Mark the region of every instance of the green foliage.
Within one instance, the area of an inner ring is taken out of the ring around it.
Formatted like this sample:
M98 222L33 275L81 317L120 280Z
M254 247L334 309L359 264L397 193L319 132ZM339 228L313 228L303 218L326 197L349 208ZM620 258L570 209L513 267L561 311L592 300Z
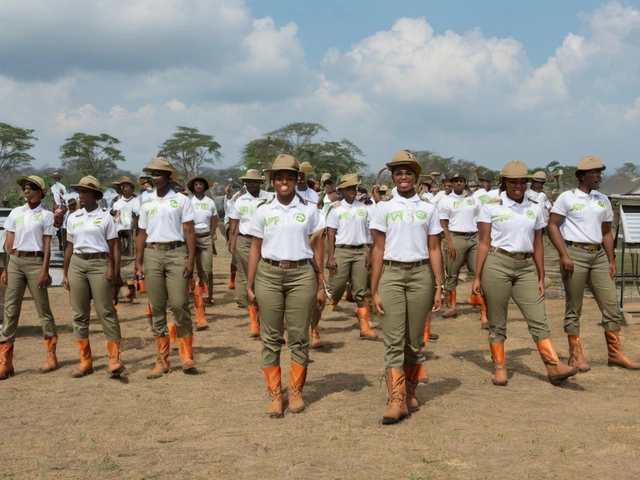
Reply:
M614 176L623 176L631 178L635 178L640 177L640 166L634 163L626 162L622 166L617 168L614 173Z
M25 200L19 187L16 184L15 188L8 191L4 193L4 197L8 199L10 208L14 208L25 204Z
M93 135L78 132L66 139L66 141L60 148L60 157L63 167L76 173L80 178L87 175L91 175L97 178L104 184L118 168L116 162L124 161L125 158L120 150L115 147L121 142L118 139L107 134Z
M212 164L223 157L220 151L221 145L214 140L214 136L200 133L197 128L178 126L176 132L160 146L159 156L165 157L180 173L180 180L185 182L196 176L201 174L201 170L204 164Z
M15 169L29 166L35 158L26 152L35 146L34 142L38 140L33 134L34 130L15 127L5 123L0 123L0 175Z

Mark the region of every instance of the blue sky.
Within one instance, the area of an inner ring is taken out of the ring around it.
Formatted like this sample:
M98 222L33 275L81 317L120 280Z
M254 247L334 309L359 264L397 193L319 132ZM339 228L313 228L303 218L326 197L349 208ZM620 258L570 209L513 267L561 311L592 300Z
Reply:
M372 171L376 171L400 148L422 149L473 161L495 169L516 157L537 168L554 160L571 165L584 155L598 154L611 169L625 162L637 162L640 138L640 2L575 0L496 1L220 0L165 0L55 1L23 0L0 2L0 121L35 130L40 141L32 151L38 165L59 166L58 148L73 132L108 133L119 138L130 170L139 172L178 125L193 126L216 137L224 156L221 165L235 164L245 143L294 120L321 123L329 130L329 139L349 138L363 150Z

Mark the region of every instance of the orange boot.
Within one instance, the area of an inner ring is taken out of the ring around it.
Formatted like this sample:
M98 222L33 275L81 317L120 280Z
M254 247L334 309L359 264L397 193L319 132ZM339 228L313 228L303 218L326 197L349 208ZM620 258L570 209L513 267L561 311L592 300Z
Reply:
M136 297L136 287L134 281L127 281L127 285L128 291L127 298L131 303Z
M194 304L196 316L196 320L197 324L196 329L198 331L207 330L209 327L206 320L205 315L204 303L202 298L203 294L203 287L199 283L195 285L193 292L194 294Z
M14 370L12 362L13 356L13 350L14 346L13 342L8 341L6 342L0 343L0 380L4 380L9 377L14 375Z
M368 307L363 307L359 308L354 309L360 325L360 339L377 339L376 334L371 330L370 323L370 313Z
M339 303L339 299L332 299L329 305L329 309L332 311L336 309L335 308L338 304Z
M230 279L228 285L228 289L232 290L235 289L235 282L237 267L235 264L231 263L230 272Z
M577 367L579 372L586 372L590 370L590 367L586 361L583 354L579 335L568 335L568 339L570 355L568 365L572 367Z
M434 341L439 339L439 335L430 331L431 311L427 316L425 323L424 333L423 338L423 343L425 343L426 344L428 340L434 340Z
M399 370L392 368L387 368L385 372L388 392L388 400L389 410L383 415L382 424L394 424L400 421L410 414L406 402L406 390L405 373Z
M170 354L170 341L169 336L153 336L156 342L157 352L157 358L155 366L147 375L147 379L154 379L162 377L164 374L169 373L170 366L170 362L169 358Z
M259 323L259 316L258 307L253 306L249 306L248 308L251 320L250 338L260 338Z
M571 367L566 365L560 361L550 338L548 338L537 342L538 350L546 368L549 381L553 385L558 385L570 377L576 375L578 371L578 367Z
M292 413L298 413L304 411L305 405L302 396L302 390L306 381L307 371L307 367L304 367L294 362L291 362L290 373L290 381L288 394L289 396L289 408Z
M170 342L174 344L173 348L176 349L178 340L177 335L177 329L176 325L172 323L168 323L169 336Z
M140 293L147 293L145 281L143 276L140 276L138 282L138 288Z
M481 328L489 330L489 325L487 317L487 310L485 298L477 294L473 293L469 299L469 304L474 305L478 305L480 310L481 316Z
M419 363L418 378L418 382L421 383L426 384L430 381L428 377L423 363L421 363L420 365Z
M507 373L505 366L504 343L498 343L496 344L490 344L491 356L493 360L494 364L494 374L492 378L492 384L499 386L506 386L508 382L508 378Z
M93 373L92 362L92 355L89 340L77 340L80 352L80 363L78 367L72 373L72 378L81 378L85 376Z
M195 364L193 360L193 350L192 346L193 338L193 334L190 334L185 337L178 339L179 345L179 354L181 361L182 365L182 369L184 373L196 373L195 368Z
M110 378L115 378L120 376L126 369L126 368L122 363L120 359L120 341L107 341L107 348L109 360L108 369L108 374Z
M283 407L281 381L281 370L280 366L272 366L262 370L266 381L269 394L271 400L266 413L272 418L281 418L283 415Z
M456 306L457 295L456 291L448 291L444 293L446 297L449 301L449 307L443 314L443 318L453 318L457 317L457 313Z
M406 404L409 412L413 413L419 410L419 403L416 394L416 388L418 384L422 364L416 364L405 362L403 366L404 366L406 389Z
M319 332L319 322L321 318L322 310L318 310L314 305L313 309L311 321L311 348L315 349L323 347L323 343L320 337Z
M621 367L626 369L635 370L640 369L640 363L632 361L625 356L621 349L621 345L619 335L621 331L604 331L608 349L608 365Z
M57 337L55 336L53 337L45 338L44 341L47 347L47 361L41 369L41 373L47 373L58 369L58 364L56 354Z

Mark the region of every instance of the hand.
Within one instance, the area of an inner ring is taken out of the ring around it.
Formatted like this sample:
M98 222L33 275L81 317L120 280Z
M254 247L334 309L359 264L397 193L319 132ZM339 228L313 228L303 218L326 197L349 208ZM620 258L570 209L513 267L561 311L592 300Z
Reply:
M257 307L257 300L254 292L252 287L247 286L247 296L248 304L251 306Z
M442 288L441 286L437 288L436 288L432 310L432 312L436 312L440 310L442 305Z
M561 273L564 278L571 278L574 271L574 266L573 262L568 255L560 258L560 267Z
M108 266L106 278L107 280L112 281L114 276L113 272L114 268L112 264L110 263L109 262Z
M137 263L136 261L135 268L135 275L139 277L140 278L144 278L145 274L145 270L144 265L143 263Z
M383 306L380 298L377 292L372 295L372 300L375 308L377 312L383 315L385 314Z
M316 299L316 307L318 310L322 310L325 305L327 296L326 297L326 292L323 287L317 292Z
M609 273L612 280L615 278L617 272L616 269L615 263L609 263Z
M337 264L334 257L327 260L326 266L329 270L336 271L337 269Z
M368 254L365 258L365 266L368 271L370 271L372 266L371 263L371 256L369 255Z
M49 283L49 275L47 271L43 271L45 272L41 272L38 278L38 288L42 288L43 289L47 288L47 287Z
M538 281L539 296L542 297L546 296L545 295L545 284L544 279L542 279Z
M194 269L194 265L188 262L187 263L184 268L183 273L183 277L186 278L191 278L193 274Z
M217 256L217 251L214 239L212 239L212 248L213 256Z
M450 244L448 241L448 245L447 247L449 255L451 259L455 259L456 257L456 251L454 247L451 242Z
M483 296L484 296L483 290L482 289L481 282L480 278L476 277L473 282L472 285L472 292L478 295Z
M70 289L69 283L67 275L63 273L62 284L63 288L65 288L68 292Z
M120 287L124 285L124 283L119 272L118 271L115 275L114 273L113 283L114 287L119 289Z
M5 269L0 276L0 284L1 284L6 287L7 286L8 278L7 270Z

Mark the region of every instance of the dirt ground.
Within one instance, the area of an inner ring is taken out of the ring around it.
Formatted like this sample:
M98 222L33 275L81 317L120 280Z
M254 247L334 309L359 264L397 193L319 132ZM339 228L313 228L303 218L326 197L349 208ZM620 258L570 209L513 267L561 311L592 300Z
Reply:
M217 478L438 479L442 478L631 479L640 476L640 373L607 367L606 347L595 300L585 299L582 340L592 370L555 387L547 381L544 368L518 309L511 308L506 350L509 385L501 388L490 384L492 367L485 331L480 330L477 310L463 303L455 320L434 316L432 328L441 338L426 345L429 384L418 387L421 410L396 426L381 426L387 395L383 381L383 342L359 340L352 304L342 301L335 312L325 312L320 328L325 347L313 352L303 396L308 406L303 413L272 421L266 415L268 396L260 367L260 342L249 339L249 316L235 305L233 292L227 289L229 256L223 253L215 259L215 306L206 308L211 329L195 334L194 349L199 375L183 375L176 349L172 351L172 373L152 382L144 377L155 361L155 345L145 319L146 295L140 295L133 304L122 302L119 313L124 337L122 357L128 369L119 381L106 377L106 348L99 321L92 319L91 337L95 374L77 380L70 376L78 361L78 350L71 333L71 312L66 291L56 287L49 292L60 333L58 352L61 369L46 375L38 373L46 355L33 302L25 300L14 356L16 376L0 383L0 478L210 479ZM547 300L550 327L561 358L567 358L568 346L562 331L563 299ZM623 347L628 356L640 361L640 321L637 315L623 331ZM289 350L282 351L283 378L288 378ZM459 298L468 299L470 282L461 283Z

